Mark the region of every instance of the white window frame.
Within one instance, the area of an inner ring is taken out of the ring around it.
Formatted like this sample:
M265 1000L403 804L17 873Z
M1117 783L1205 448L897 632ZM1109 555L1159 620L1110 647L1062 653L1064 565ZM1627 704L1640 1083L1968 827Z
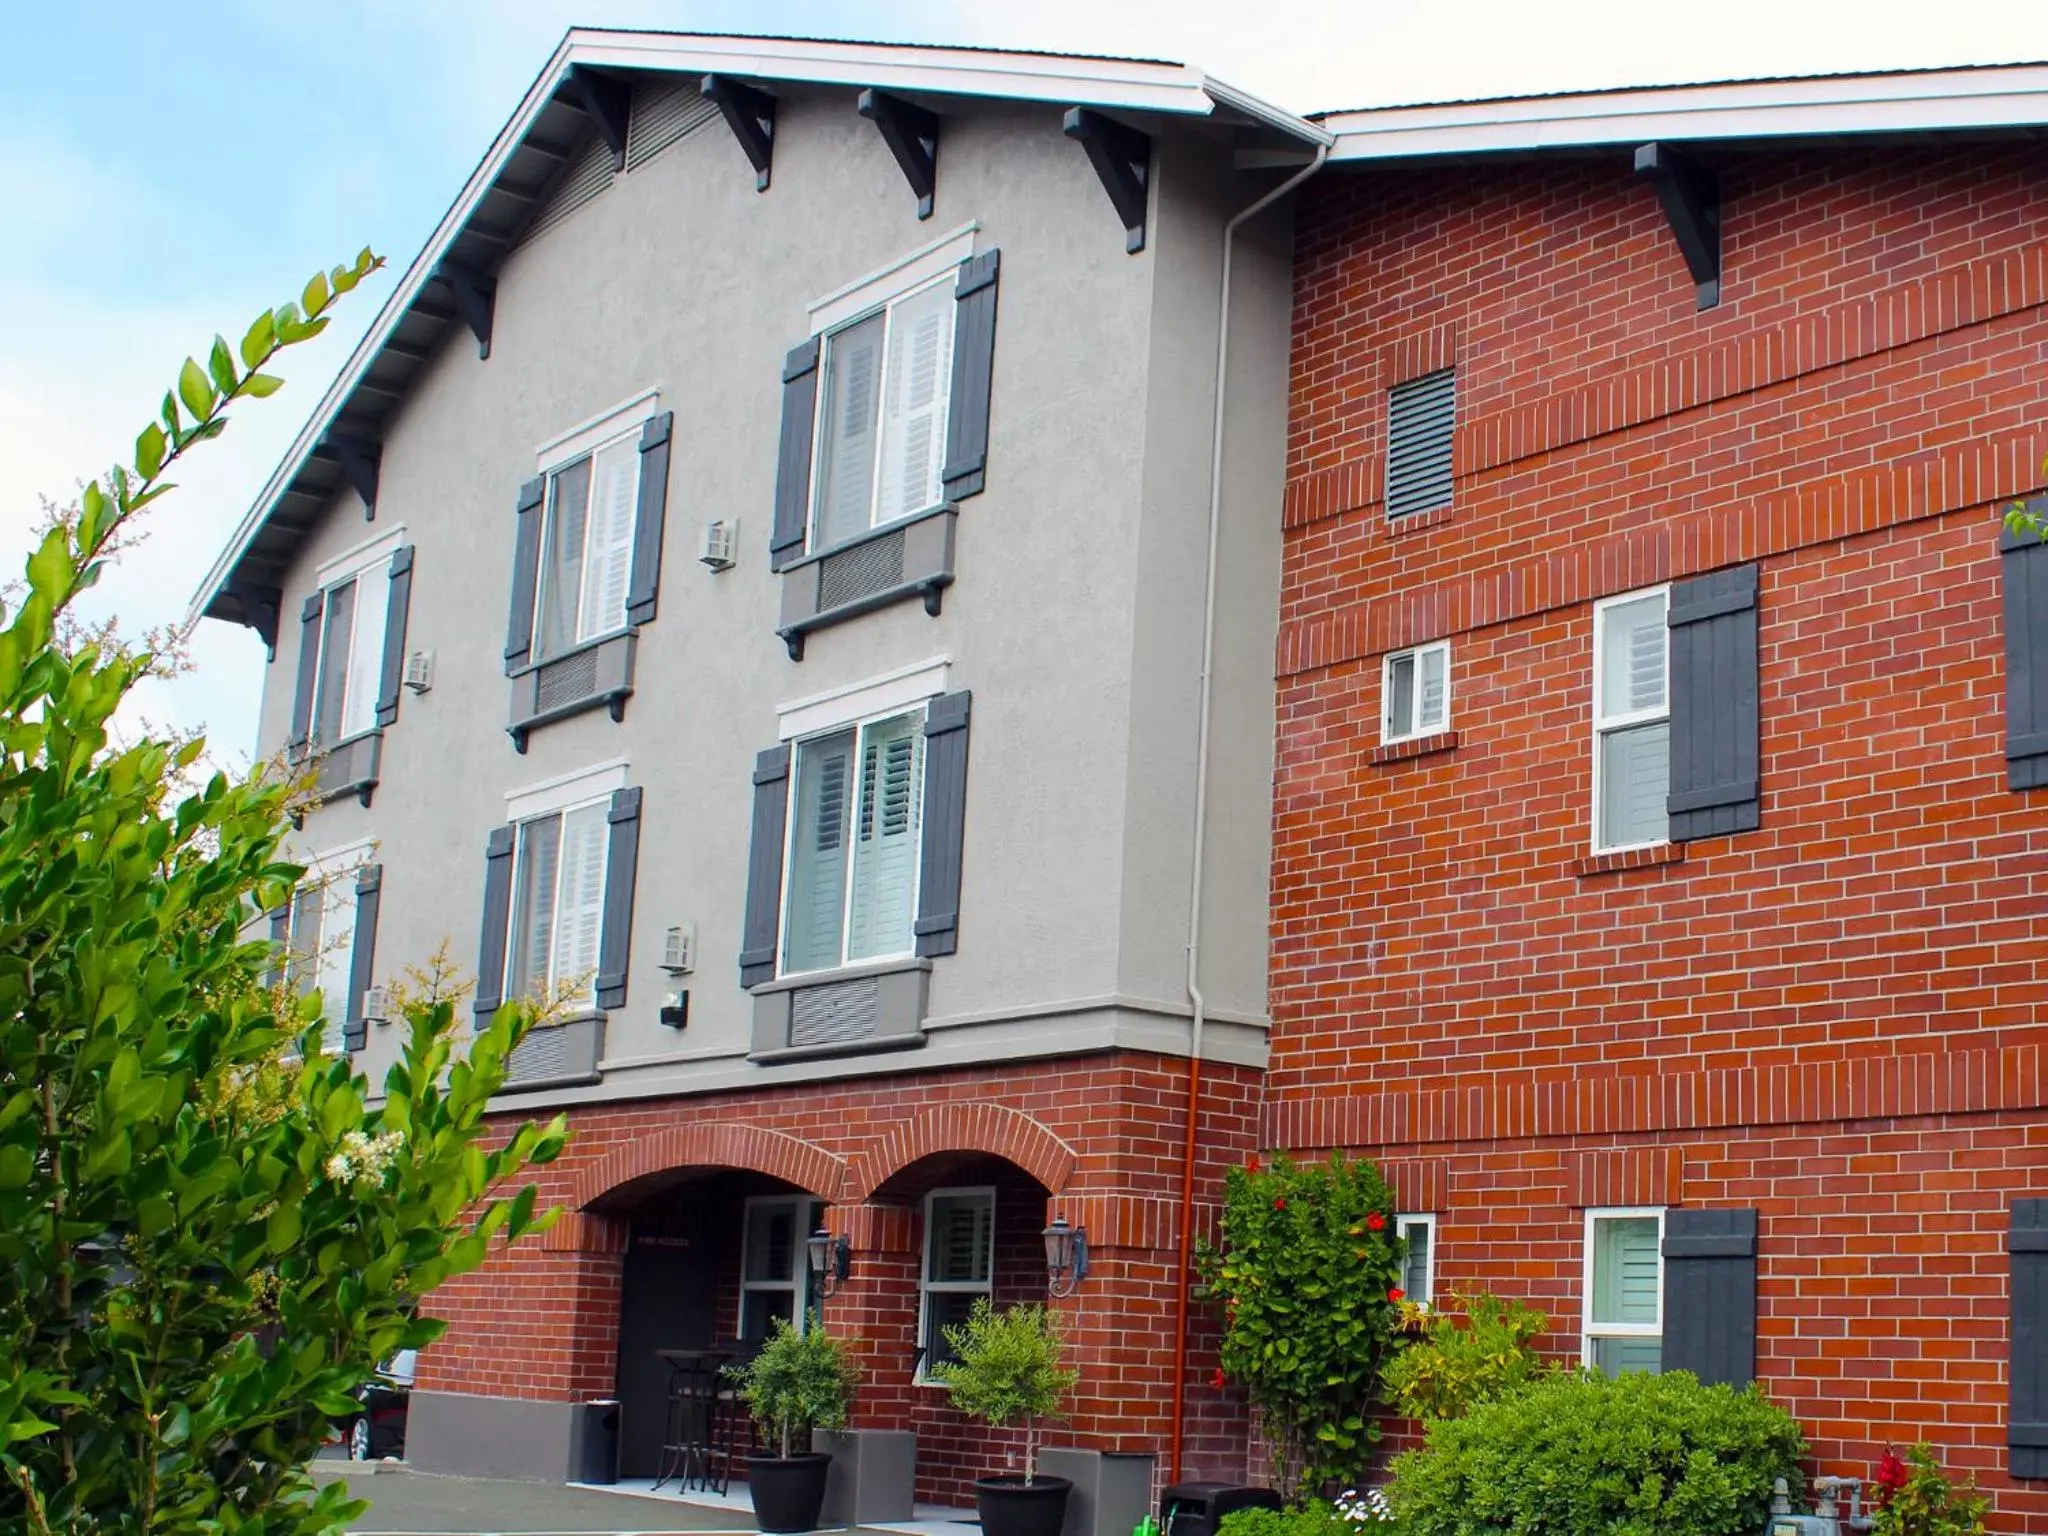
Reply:
M314 575L323 599L318 627L313 710L308 725L309 740L326 752L379 730L376 720L377 695L381 692L383 640L388 618L388 586L379 594L386 607L376 615L378 641L374 658L376 684L369 700L368 722L350 730L348 722L352 700L348 684L355 668L364 611L359 587L351 624L349 654L342 663L342 732L333 742L319 738L321 708L329 659L327 645L330 604L335 591L383 568L388 578L388 565L393 554L405 543L405 528L401 524L336 555L317 567Z
M1665 1207L1658 1206L1589 1207L1585 1213L1582 1238L1584 1247L1581 1300L1581 1365L1593 1369L1595 1340L1607 1338L1659 1338L1663 1335L1665 1307L1665 1261L1662 1254ZM1596 1253L1595 1226L1602 1220L1652 1218L1657 1221L1658 1275L1657 1315L1653 1324L1593 1324Z
M812 320L819 351L804 551L817 552L845 546L879 530L926 515L945 501L943 479L934 501L884 519L878 517L883 482L881 456L887 440L888 363L897 307L940 285L957 286L960 264L973 255L973 224L912 257L813 305ZM829 546L820 539L820 496L830 435L830 362L834 337L879 314L887 316L878 350L877 394L882 404L877 410L870 473L869 508L865 530ZM945 373L937 388L950 399L953 371L957 358L957 330L949 333ZM938 445L942 469L945 444Z
M741 1311L735 1324L743 1328L746 1296L753 1293L770 1293L791 1296L789 1311L794 1314L796 1331L803 1334L810 1326L814 1310L807 1243L815 1220L822 1218L823 1201L806 1194L779 1194L748 1197L743 1203L743 1223L740 1254ZM749 1281L746 1276L747 1257L751 1250L751 1235L757 1209L772 1206L790 1206L794 1211L792 1269L790 1281Z
M846 810L849 827L859 825L859 757L864 734L869 727L907 715L918 716L917 730L922 730L931 694L905 702L892 702L876 711L814 727L789 741L792 747L785 798L785 828L776 945L777 978L824 975L847 968L886 964L916 956L914 930L910 945L899 951L848 960L846 950L851 938L854 889L851 835L842 900L839 956L832 964L807 970L790 970L786 964L790 899L799 822L798 801L802 749L806 743L848 731L854 732L854 770L851 776L855 791ZM913 859L910 887L910 903L913 926L921 894L923 840L927 827L920 783L918 817L919 839L917 856Z
M1452 717L1452 658L1450 640L1444 639L1387 653L1383 659L1381 681L1381 744L1392 744L1425 738L1450 730ZM1444 692L1442 718L1438 723L1424 727L1419 723L1421 670L1424 657L1432 653L1441 653L1444 659ZM1415 718L1410 729L1398 731L1392 718L1392 675L1395 663L1404 658L1414 658L1417 685L1411 697Z
M613 792L627 784L628 762L624 758L557 776L506 793L507 820L515 825L513 849L513 877L507 908L507 937L501 995L518 996L512 970L519 950L515 938L521 922L525 893L520 879L525 829L531 823L598 805L608 805ZM549 989L559 985L554 939L550 934ZM555 875L558 913L563 862L558 854ZM595 980L593 974L587 1007L595 1007ZM603 842L608 875L609 836Z
M996 1228L997 1192L993 1185L943 1187L929 1191L924 1197L921 1209L923 1233L919 1257L918 1288L919 1307L916 1339L918 1362L913 1384L920 1386L943 1386L928 1374L932 1363L927 1345L930 1323L930 1298L933 1293L982 1295L993 1299L997 1242ZM929 1280L933 1239L932 1208L936 1198L986 1197L989 1208L988 1280L984 1282L933 1282Z
M561 474L587 460L593 461L589 499L586 505L582 548L577 569L587 571L596 521L594 460L599 452L630 440L641 430L636 426L597 442L587 450L545 472L545 488L540 516L539 556L534 585L533 612L531 617L534 655L538 662L553 662L623 632L631 627L626 611L630 603L622 604L618 623L586 631L586 615L582 612L585 594L581 584L575 598L576 608L572 637L560 649L543 654L544 617L549 598L553 562L548 558L557 515L557 488ZM634 491L633 538L636 542L641 511L637 477Z
M1669 627L1665 627L1664 699L1657 709L1633 711L1603 719L1601 712L1604 678L1603 662L1605 614L1614 608L1658 595L1664 596L1668 621L1669 584L1660 584L1597 600L1593 609L1590 755L1592 760L1589 842L1594 855L1661 847L1669 842L1668 834L1642 842L1608 845L1601 841L1601 814L1603 803L1602 737L1633 726L1671 719L1671 680L1669 660Z
M341 965L342 997L328 1000L322 987L322 999L326 1014L319 1048L325 1056L345 1055L345 1030L349 1001L347 991L353 976L355 891L346 878L358 872L375 849L375 843L364 839L308 856L306 875L294 889L287 912L285 976L289 984L298 963L290 943L299 901L317 892L321 900L321 913L312 962L312 981L317 989L321 972L320 957L326 945L330 922L340 903L345 903L349 921L349 944Z
M1428 1233L1428 1239L1424 1267L1423 1293L1418 1295L1411 1291L1406 1295L1408 1301L1430 1307L1435 1306L1435 1285L1437 1258L1437 1218L1435 1213L1399 1213L1393 1218L1396 1236L1406 1239L1410 1227L1420 1227ZM1404 1256L1402 1274L1405 1282L1407 1271Z

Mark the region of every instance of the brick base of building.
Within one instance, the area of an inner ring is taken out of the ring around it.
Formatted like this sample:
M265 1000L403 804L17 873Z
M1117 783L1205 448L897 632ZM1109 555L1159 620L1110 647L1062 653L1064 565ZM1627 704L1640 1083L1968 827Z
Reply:
M852 1427L915 1432L919 1500L971 1505L973 1479L1014 1463L1022 1435L967 1422L937 1388L916 1381L925 1198L932 1190L982 1186L995 1190L995 1303L1046 1298L1042 1229L1055 1214L1089 1233L1090 1273L1071 1295L1056 1302L1080 1378L1069 1422L1051 1429L1043 1444L1153 1460L1155 1493L1168 1461L1185 1063L1131 1052L1084 1058L737 1093L609 1103L569 1111L572 1141L560 1161L536 1172L543 1204L563 1209L555 1226L435 1293L428 1306L449 1328L420 1361L412 1455L423 1467L552 1478L575 1475L577 1403L621 1397L633 1456L650 1444L647 1362L623 1362L649 1334L648 1265L681 1276L674 1300L706 1344L738 1332L742 1217L747 1199L796 1193L821 1201L825 1227L850 1240L851 1271L823 1303L826 1326L849 1343L863 1375ZM1247 1435L1241 1403L1207 1385L1214 1362L1213 1327L1202 1318L1190 1362L1183 1477L1242 1479ZM1243 1068L1205 1069L1196 1220L1210 1219L1223 1170L1253 1150L1259 1076Z

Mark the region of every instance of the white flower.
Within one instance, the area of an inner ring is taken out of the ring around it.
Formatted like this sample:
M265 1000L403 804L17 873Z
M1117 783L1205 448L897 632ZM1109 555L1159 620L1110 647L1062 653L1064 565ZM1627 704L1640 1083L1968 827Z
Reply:
M374 1188L380 1183L403 1145L403 1133L393 1130L371 1138L358 1131L348 1131L341 1139L340 1148L324 1163L324 1170L330 1182L362 1189Z

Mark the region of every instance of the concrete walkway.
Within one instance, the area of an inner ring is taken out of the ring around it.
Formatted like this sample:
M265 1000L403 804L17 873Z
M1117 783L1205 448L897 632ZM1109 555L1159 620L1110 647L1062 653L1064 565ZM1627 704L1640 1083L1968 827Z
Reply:
M349 1531L389 1536L569 1536L573 1533L665 1533L696 1533L701 1536L756 1530L751 1511L701 1507L670 1498L637 1496L555 1484L451 1477L408 1471L374 1472L366 1465L322 1459L313 1469L320 1483L343 1479L355 1498L368 1500L371 1508L348 1527Z

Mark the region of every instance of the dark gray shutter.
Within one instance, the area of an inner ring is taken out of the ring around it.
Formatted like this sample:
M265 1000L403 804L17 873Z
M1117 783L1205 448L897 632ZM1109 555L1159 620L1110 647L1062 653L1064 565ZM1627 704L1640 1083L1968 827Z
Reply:
M2006 674L2006 753L2009 788L2019 791L2048 785L2048 547L2036 535L2005 529L2000 539ZM2028 502L2028 510L2038 512L2048 505L2048 497Z
M265 985L272 986L283 985L287 972L287 954L290 938L291 901L268 912L269 937L272 948L272 965L265 971Z
M515 548L507 642L505 652L505 670L508 676L524 668L530 660L535 613L546 483L545 477L536 477L521 485L516 506Z
M414 546L406 545L395 550L388 569L388 597L381 680L377 705L376 724L381 728L395 724L398 714L406 657L406 635L415 551Z
M1760 818L1758 609L1758 567L1753 564L1711 573L1672 585L1669 600L1670 789L1667 800L1671 840L1682 841L1757 829Z
M957 282L953 366L948 424L948 442L942 477L945 499L957 501L983 491L988 443L1000 252L989 248L962 263Z
M749 987L774 979L781 912L783 862L791 752L787 743L759 752L753 776L754 797L742 944L739 959L742 985Z
M360 868L356 885L356 912L351 944L351 963L343 1035L344 1048L350 1052L361 1051L367 1043L367 1022L364 1011L364 997L372 984L375 946L381 891L381 864L369 864Z
M317 685L324 600L324 592L316 591L306 599L302 608L298 663L291 732L287 745L289 755L294 759L304 756L310 742Z
M927 707L925 775L918 915L915 924L916 954L927 957L949 955L956 951L964 840L964 820L971 692L963 690L935 697Z
M1388 428L1385 505L1388 518L1400 518L1449 506L1453 498L1453 450L1455 415L1455 369L1446 369L1394 385L1388 392Z
M1664 1314L1661 1369L1690 1371L1706 1384L1724 1383L1741 1388L1755 1376L1758 1213L1754 1210L1674 1208L1664 1215Z
M596 995L597 1006L602 1009L622 1008L627 1000L631 934L639 846L642 791L638 786L618 788L612 795L608 813L609 837Z
M2009 1376L2010 1396L2008 1418L2009 1475L2015 1478L2048 1478L2048 1198L2019 1198L2012 1201L2008 1242L2010 1267Z
M627 605L627 622L636 625L650 623L656 616L666 512L673 419L673 412L664 412L646 420L640 443L640 464L635 541L633 549Z
M488 839L476 993L473 1007L479 1029L486 1024L504 1000L504 978L516 832L516 827L510 824L492 829Z
M802 555L808 522L820 344L815 336L790 351L785 360L773 527L770 546L771 568L781 570Z

